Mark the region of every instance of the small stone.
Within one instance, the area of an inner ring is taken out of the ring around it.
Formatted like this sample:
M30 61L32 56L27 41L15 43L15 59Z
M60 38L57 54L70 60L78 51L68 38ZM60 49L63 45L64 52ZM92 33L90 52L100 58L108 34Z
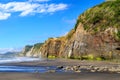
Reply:
M61 66L57 66L57 69L63 69L65 67Z
M68 66L64 69L67 70L71 70L71 67Z
M120 72L116 72L119 74L120 74Z
M74 72L79 73L82 71L78 70Z
M46 72L51 73L53 73L57 71L55 70L49 70Z
M98 70L100 68L98 67L94 67L95 70Z
M96 70L91 70L91 72L96 72Z

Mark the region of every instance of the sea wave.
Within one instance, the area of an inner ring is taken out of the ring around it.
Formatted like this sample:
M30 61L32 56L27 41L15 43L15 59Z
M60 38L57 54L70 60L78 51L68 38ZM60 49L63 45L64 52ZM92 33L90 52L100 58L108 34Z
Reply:
M37 58L25 57L14 57L12 58L0 58L0 63L10 63L19 62L23 62L36 61L41 60L41 58Z

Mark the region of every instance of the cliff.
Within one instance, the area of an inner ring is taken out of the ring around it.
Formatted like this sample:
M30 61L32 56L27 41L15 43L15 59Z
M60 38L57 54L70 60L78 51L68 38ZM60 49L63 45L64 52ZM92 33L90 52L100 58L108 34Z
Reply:
M22 54L22 56L33 57L37 57L41 56L40 47L44 44L42 43L37 43L32 46L30 45L25 46L25 47L20 54Z
M90 55L97 57L112 58L118 58L116 57L120 56L120 23L119 25L120 17L120 8L116 7L119 5L120 5L120 1L118 0L114 1L109 1L102 4L101 4L89 9L85 12L79 16L76 24L70 37L70 40L68 37L68 40L63 50L63 56L72 57L79 57L83 56ZM66 36L69 36L70 32L69 34Z
M108 1L94 7L89 9L79 16L74 29L73 29L65 36L64 36L57 38L51 38L46 41L45 42L45 43L36 50L35 47L35 46L31 48L29 52L27 54L29 53L30 56L34 56L34 55L38 56L39 55L43 57L53 56L60 57L83 58L86 56L92 55L94 57L101 57L107 59L115 58L119 58L120 56L120 18L120 7L117 7L120 5L120 1L118 0L114 1Z

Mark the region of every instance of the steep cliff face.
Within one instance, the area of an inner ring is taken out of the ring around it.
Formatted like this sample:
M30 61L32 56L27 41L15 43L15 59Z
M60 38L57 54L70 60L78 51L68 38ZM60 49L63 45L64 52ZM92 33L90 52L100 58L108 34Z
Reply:
M33 46L29 45L26 45L22 51L20 55L22 56L26 56L26 53L30 51Z
M25 56L30 57L41 57L41 53L40 48L43 44L44 43L37 43L32 46L25 46L25 47L21 53L22 54Z
M62 38L51 38L47 40L43 46L42 46L40 50L42 54L42 56L46 57L50 56L54 56L58 57L60 54L60 52L64 45L65 41L64 37Z
M118 29L114 28L111 27L106 29L105 31L101 31L101 32L94 34L90 34L92 33L85 30L84 29L83 24L81 23L79 23L76 29L76 30L72 36L67 42L65 45L64 49L61 51L63 51L62 53L63 55L61 56L70 57L80 57L88 55L92 55L91 54L96 57L100 57L104 56L106 58L116 57L120 56L120 41L114 37L116 36L112 35L117 32Z
M32 49L36 47L34 47L29 51L29 55L36 54L37 57L39 54L44 57L48 57L49 55L59 57L80 57L85 56L91 54L96 57L102 57L104 56L106 58L116 58L120 57L120 20L120 7L117 7L120 5L120 1L118 0L114 1L109 1L89 9L78 17L78 19L74 29L73 29L65 36L57 38L54 38L48 39L38 50Z

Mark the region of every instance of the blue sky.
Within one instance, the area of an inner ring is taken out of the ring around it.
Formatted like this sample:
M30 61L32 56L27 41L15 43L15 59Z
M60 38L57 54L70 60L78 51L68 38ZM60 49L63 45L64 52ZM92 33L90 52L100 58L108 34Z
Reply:
M66 34L67 33L74 27L77 17L86 10L94 6L103 2L105 1L103 0L0 0L0 53L6 51L10 51L20 49L24 47L25 45L30 44L30 45L36 43L40 42L44 42L46 40L50 37L58 37Z

